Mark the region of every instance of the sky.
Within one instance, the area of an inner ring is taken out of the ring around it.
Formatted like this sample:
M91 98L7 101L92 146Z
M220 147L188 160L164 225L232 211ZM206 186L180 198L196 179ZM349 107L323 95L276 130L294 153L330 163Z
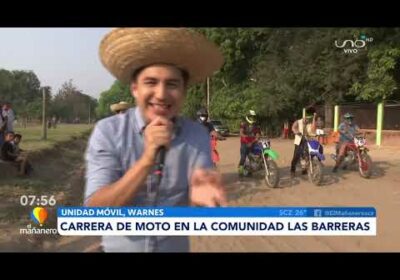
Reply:
M53 94L56 94L63 83L71 79L74 85L84 93L96 98L98 98L102 91L109 89L115 79L103 66L99 58L98 51L99 44L103 36L111 30L111 28L0 28L0 69L13 70L31 70L36 74L40 81L42 86L51 86Z

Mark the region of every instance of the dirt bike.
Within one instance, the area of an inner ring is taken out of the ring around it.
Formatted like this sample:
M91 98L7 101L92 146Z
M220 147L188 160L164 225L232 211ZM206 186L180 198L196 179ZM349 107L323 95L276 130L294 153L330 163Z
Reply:
M321 162L325 160L325 155L319 151L321 146L320 142L314 139L307 137L303 135L302 140L304 146L302 154L300 160L300 162L302 169L307 171L308 177L311 183L315 185L320 185L323 179L323 166Z
M262 171L265 182L267 186L274 188L278 185L279 181L279 170L277 165L275 161L277 160L278 156L277 152L272 149L271 148L270 140L266 138L262 138L256 143L252 146L249 154L246 158L244 165L244 169L243 176L249 176L254 173L258 173Z
M346 143L346 146L344 162L344 168L346 168L358 164L358 168L360 176L364 178L369 178L371 175L372 161L368 153L369 149L366 146L366 140L364 135L358 135L354 137L352 142Z

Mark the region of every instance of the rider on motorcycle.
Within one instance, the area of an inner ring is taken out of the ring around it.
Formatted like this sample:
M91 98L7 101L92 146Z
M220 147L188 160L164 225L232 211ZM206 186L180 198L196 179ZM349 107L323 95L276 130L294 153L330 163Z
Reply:
M354 136L358 133L359 129L359 127L353 122L354 116L350 113L346 113L344 116L344 122L341 123L338 128L340 135L339 142L337 143L336 150L336 163L332 171L336 173L345 156L346 148L347 144L353 141Z
M210 136L212 132L214 132L216 136L216 132L213 126L209 121L208 123L208 113L206 109L204 108L202 108L197 111L197 118L198 122L205 126L210 134Z
M212 159L214 163L214 166L216 166L216 162L220 161L219 160L219 155L216 149L216 142L218 138L218 134L215 130L214 127L211 122L208 121L208 113L206 109L202 108L197 111L197 121L206 127L211 138L211 143Z
M246 121L242 121L240 125L240 144L241 142L240 151L240 160L239 164L238 169L239 176L243 176L244 172L244 165L247 157L253 145L258 142L261 135L261 130L256 121L257 116L254 110L249 110L245 118Z
M306 142L302 136L304 135L309 136L315 135L316 131L316 113L314 107L310 107L306 109L306 114L305 118L302 118L295 121L292 126L292 130L295 135L295 139L294 144L295 145L294 152L291 164L291 177L293 178L295 175L296 166L300 159L306 144ZM303 169L302 172L303 175L307 173L307 170Z

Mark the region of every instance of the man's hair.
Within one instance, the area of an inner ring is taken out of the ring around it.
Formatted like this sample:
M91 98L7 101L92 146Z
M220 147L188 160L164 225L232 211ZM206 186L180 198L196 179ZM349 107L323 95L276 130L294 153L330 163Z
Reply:
M153 65L158 65L156 64L153 64L149 65L143 66L137 69L132 73L131 78L131 82L136 82L139 75L144 69ZM188 82L190 77L189 73L185 70L174 65L170 64L166 64L164 65L168 65L176 67L181 73L184 83L185 87L186 86Z
M5 136L11 135L10 134L15 136L15 133L13 131L9 131L5 133Z

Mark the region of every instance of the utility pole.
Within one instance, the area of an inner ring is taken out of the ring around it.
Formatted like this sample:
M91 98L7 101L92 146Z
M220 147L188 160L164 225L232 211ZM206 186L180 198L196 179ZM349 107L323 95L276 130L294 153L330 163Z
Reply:
M43 126L42 133L42 140L47 140L47 130L46 113L46 95L45 88L43 88L43 93L42 101L43 99L42 110L42 128Z

